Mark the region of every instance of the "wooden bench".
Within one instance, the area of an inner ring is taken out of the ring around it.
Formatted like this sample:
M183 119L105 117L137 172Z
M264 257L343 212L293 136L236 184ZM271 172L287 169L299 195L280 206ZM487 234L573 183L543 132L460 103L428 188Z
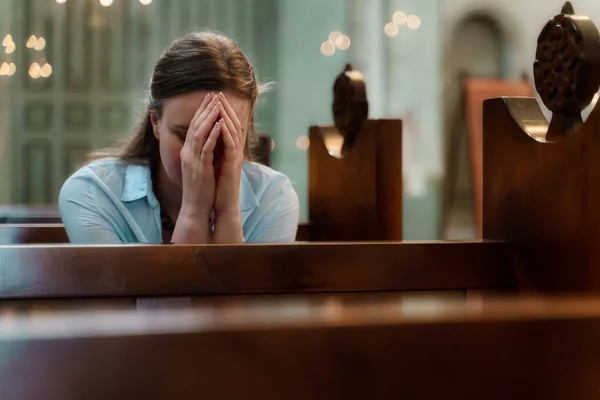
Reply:
M64 226L60 223L23 223L21 224L0 224L0 245L19 244L65 244L70 242ZM297 233L296 240L300 242L306 242L311 241L314 228L312 224L299 224Z
M298 291L408 290L494 288L512 287L522 291L572 292L600 290L600 215L595 206L600 202L600 173L596 155L600 153L600 108L594 109L584 125L579 114L575 115L568 99L558 103L570 106L565 110L553 104L539 72L536 82L544 100L555 110L551 123L546 120L536 100L531 98L504 98L485 100L483 108L484 134L483 236L486 241L466 243L354 243L318 245L240 246L109 247L71 248L30 247L3 248L1 258L4 276L13 277L15 284L7 285L11 296L43 295L54 290L31 291L29 278L38 276L48 288L58 288L55 295L85 294L84 286L96 287L96 280L104 279L116 295L130 295L122 288L149 287L143 271L155 271L151 275L164 274L151 286L164 285L162 289L151 289L148 294L171 294L242 293L263 293ZM590 20L580 16L572 21L590 42L588 58L580 62L592 72L575 81L578 98L591 100L600 85L600 69L593 63L600 58L600 35ZM199 275L187 275L176 268L188 268ZM102 296L112 295L104 289L91 291ZM82 271L91 271L91 278L78 275ZM74 289L69 284L83 285ZM131 295L144 294L133 290ZM221 289L206 289L211 285ZM562 14L557 18L571 18Z
M22 204L0 204L0 224L51 224L62 223L59 211L57 205L49 204L32 205Z
M30 223L28 224L0 224L0 245L19 244L64 244L69 243L69 239L63 225L59 223L55 224L38 224Z
M186 306L101 307L83 302L53 309L17 303L0 305L0 357L4 367L0 376L0 397L4 399L103 399L116 398L321 399L344 398L379 399L399 398L418 399L526 399L530 400L597 399L597 372L600 368L600 348L596 345L600 331L600 298L438 299L383 294L379 295L330 295L216 298L200 300Z
M19 298L42 299L65 298L88 298L226 295L249 294L378 291L413 291L515 289L516 283L509 244L501 242L472 242L452 243L364 243L267 245L211 246L140 246L136 245L114 246L52 246L42 245L20 246L0 246L0 299Z

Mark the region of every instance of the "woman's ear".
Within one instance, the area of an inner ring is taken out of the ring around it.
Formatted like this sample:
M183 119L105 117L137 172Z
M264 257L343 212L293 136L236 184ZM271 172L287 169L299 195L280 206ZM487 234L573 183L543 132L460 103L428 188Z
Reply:
M158 118L155 112L154 111L150 111L149 114L150 120L155 138L158 140L160 140L159 136L158 122Z

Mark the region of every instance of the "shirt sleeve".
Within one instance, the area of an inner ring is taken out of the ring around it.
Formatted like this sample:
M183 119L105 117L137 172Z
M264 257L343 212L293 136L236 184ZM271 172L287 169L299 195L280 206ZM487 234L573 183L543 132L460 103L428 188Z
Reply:
M249 236L245 238L245 242L262 243L288 243L295 242L299 218L299 200L290 180L284 176L281 177L271 182L265 191L257 208L253 212L258 220L257 226Z
M109 220L106 216L99 212L98 203L100 195L91 181L84 176L73 176L64 183L59 196L59 209L63 223L71 243L76 244L121 244L123 243L116 227Z

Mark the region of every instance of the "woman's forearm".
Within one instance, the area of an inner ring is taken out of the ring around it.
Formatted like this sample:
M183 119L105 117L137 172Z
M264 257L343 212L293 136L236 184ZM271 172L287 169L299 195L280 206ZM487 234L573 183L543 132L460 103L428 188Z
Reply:
M178 216L176 225L172 237L172 243L177 244L205 244L209 243L210 233L210 227L209 225L210 215L193 215L183 212Z
M242 227L241 216L239 212L235 213L229 214L216 214L215 219L215 225L212 243L219 244L240 244L244 242L243 232Z

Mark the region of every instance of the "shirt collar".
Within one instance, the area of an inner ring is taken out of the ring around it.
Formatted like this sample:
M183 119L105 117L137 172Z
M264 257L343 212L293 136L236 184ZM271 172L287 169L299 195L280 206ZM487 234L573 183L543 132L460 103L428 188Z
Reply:
M147 196L151 206L157 206L158 202L153 192L152 187L151 175L149 166L145 165L128 165L125 172L124 187L121 197L121 201L126 202L136 201ZM241 172L240 193L240 211L246 211L250 210L258 206L258 201L251 183L244 168L243 167Z
M128 202L138 200L147 196L149 192L152 192L151 187L151 183L150 168L146 165L131 164L127 166L125 174L124 185L121 201Z

